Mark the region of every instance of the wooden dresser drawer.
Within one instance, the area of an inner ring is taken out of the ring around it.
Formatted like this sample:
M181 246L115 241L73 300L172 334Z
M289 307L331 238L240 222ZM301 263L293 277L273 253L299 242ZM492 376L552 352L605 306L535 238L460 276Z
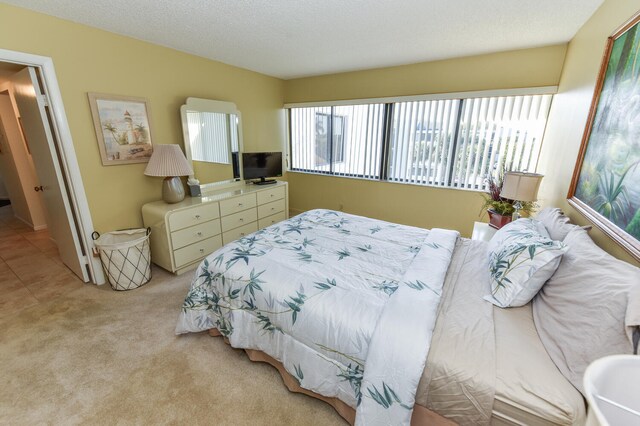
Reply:
M174 250L205 239L221 234L221 229L220 218L200 224L171 233L171 237L173 248Z
M264 218L262 218L258 221L258 225L259 229L261 229L279 222L284 220L286 219L286 215L284 211L281 212Z
M258 225L257 221L249 224L223 233L223 241L225 245L229 243L245 236L258 230Z
M267 190L257 192L257 196L258 204L263 204L280 199L285 199L285 187L278 187Z
M169 223L169 228L171 232L218 218L219 214L218 203L208 203L202 205L170 213L168 221Z
M258 218L261 219L275 214L280 212L284 212L285 208L285 203L286 205L284 198L279 200L264 204L258 206Z
M227 216L223 216L221 220L222 227L222 231L225 232L257 221L257 212L255 208L247 210Z
M222 246L222 239L220 235L218 235L187 246L174 251L174 259L176 268L179 268L190 263L200 260Z
M242 211L256 206L256 198L255 194L248 194L241 196L235 197L231 199L225 200L220 201L220 214L224 216Z

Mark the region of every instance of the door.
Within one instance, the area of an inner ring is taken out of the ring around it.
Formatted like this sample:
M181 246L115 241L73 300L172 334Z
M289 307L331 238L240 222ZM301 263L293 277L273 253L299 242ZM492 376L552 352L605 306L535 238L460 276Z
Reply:
M63 172L60 167L52 129L45 108L46 103L33 67L28 67L13 75L11 79L14 84L16 102L40 183L38 189L42 195L46 211L47 223L50 234L56 243L63 263L85 282L90 281L85 266L85 259L75 224L74 215L67 194Z

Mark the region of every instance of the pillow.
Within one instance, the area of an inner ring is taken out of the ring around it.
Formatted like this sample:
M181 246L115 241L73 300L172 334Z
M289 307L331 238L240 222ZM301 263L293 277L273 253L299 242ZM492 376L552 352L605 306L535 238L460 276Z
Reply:
M563 241L568 233L577 226L570 223L570 219L558 208L547 207L541 210L536 216L536 220L540 221L543 224L552 240Z
M627 328L637 324L625 324L625 316L637 323L640 319L640 303L629 304L629 295L635 293L640 285L640 269L611 256L595 245L585 230L578 227L570 231L564 241L570 248L563 258L556 272L533 301L534 322L539 335L549 355L561 372L580 392L584 393L582 380L585 369L593 361L606 355L632 353L632 344L627 334Z
M562 255L566 252L567 248L562 242L551 240L543 226L540 222L526 218L508 224L496 232L488 245L491 295L484 298L495 305L503 308L521 306L527 304L536 294L558 267Z

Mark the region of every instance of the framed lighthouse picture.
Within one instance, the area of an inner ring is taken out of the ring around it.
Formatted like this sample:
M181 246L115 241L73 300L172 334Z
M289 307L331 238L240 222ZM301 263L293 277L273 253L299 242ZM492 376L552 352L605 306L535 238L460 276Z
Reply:
M152 143L149 107L147 99L139 98L92 93L88 93L90 106L103 165L115 165L148 162L152 152Z

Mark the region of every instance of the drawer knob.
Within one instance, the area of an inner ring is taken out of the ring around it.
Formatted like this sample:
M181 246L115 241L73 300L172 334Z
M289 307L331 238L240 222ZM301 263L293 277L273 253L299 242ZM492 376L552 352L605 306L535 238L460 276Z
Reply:
M239 221L242 222L245 220L243 218L239 218Z
M238 203L238 206L243 206L243 203Z
M270 194L270 197L274 197L274 194Z
M204 253L204 249L202 248L199 249L200 253Z
M240 233L240 236L245 236L245 233Z
M201 216L199 215L195 215L195 219L200 219Z
M273 208L272 206L271 211L275 210L274 206Z
M197 232L197 236L202 237L203 233L202 235L202 232Z

